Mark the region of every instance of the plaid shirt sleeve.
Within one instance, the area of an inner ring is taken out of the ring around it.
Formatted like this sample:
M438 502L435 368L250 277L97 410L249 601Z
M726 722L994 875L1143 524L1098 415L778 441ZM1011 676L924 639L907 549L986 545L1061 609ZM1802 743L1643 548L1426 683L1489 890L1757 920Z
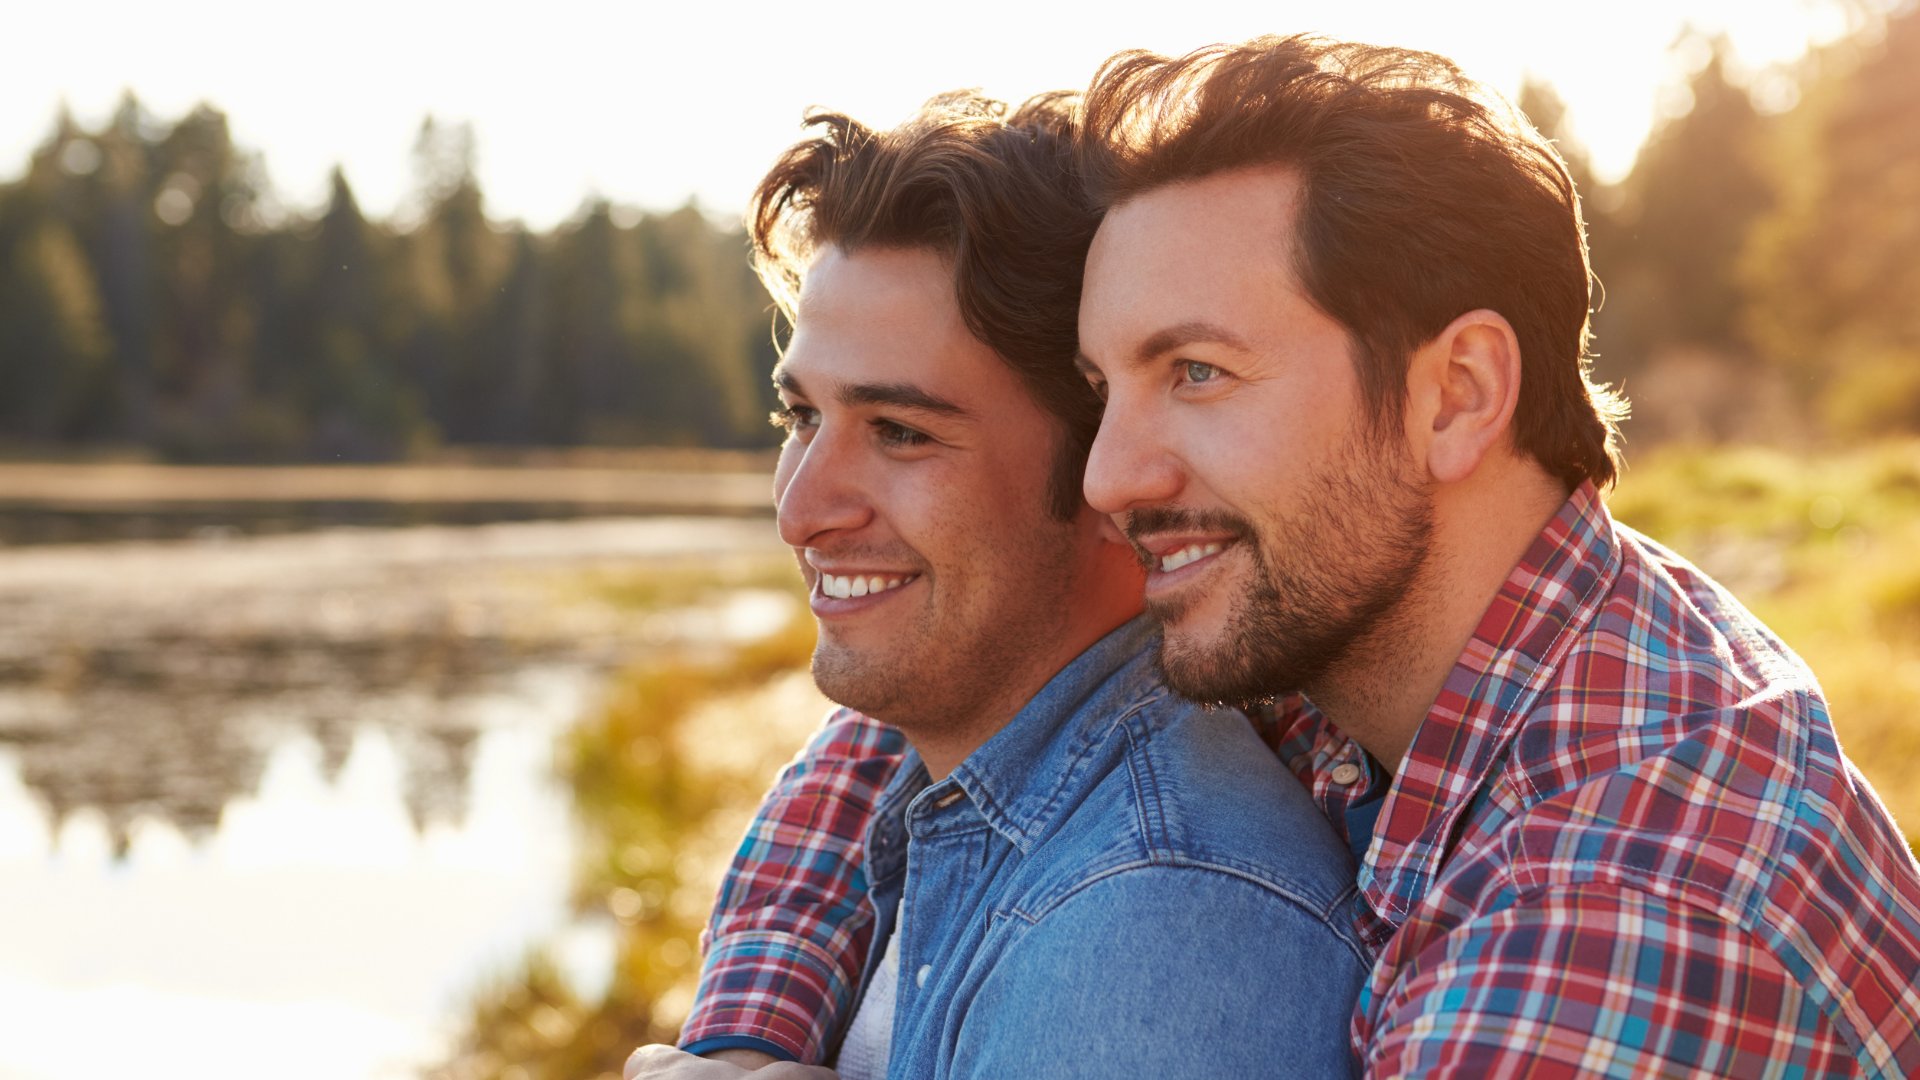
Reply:
M873 932L863 865L863 846L874 802L896 770L907 745L898 731L845 708L830 715L823 728L776 780L749 827L720 889L708 928L702 935L704 962L693 1008L681 1034L681 1045L696 1054L726 1048L749 1048L808 1063L820 1062L828 1034L848 1010Z
M1367 988L1382 997L1376 1025L1361 1048L1368 1078L1403 1077L1853 1076L1857 1068L1852 1052L1799 981L1744 931L1717 914L1616 885L1590 885L1525 896L1458 926L1401 963L1375 969L1396 972L1391 986Z

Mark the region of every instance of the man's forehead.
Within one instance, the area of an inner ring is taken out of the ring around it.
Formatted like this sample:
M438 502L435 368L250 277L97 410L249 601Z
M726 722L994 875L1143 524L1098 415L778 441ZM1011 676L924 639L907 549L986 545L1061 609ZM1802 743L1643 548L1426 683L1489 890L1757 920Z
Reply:
M812 263L802 291L792 338L774 374L775 382L790 393L804 394L818 403L833 399L852 405L887 405L957 416L992 411L995 396L1004 393L1012 372L1001 358L973 335L960 313L949 269L938 253L922 249L828 247Z
M942 254L927 248L863 246L850 250L835 244L821 246L802 275L796 319L846 316L864 319L911 318L926 324L960 320L960 312L950 267ZM936 324L929 329L944 329Z
M1150 191L1119 205L1105 218L1089 255L1080 323L1083 350L1101 364L1201 340L1243 347L1259 336L1257 327L1269 315L1304 298L1292 259L1290 171L1266 169L1239 171Z
M1299 192L1297 173L1284 167L1263 167L1236 170L1148 190L1111 208L1096 232L1089 258L1089 274L1102 263L1150 249L1159 257L1189 260L1196 266L1230 265L1237 262L1263 268L1289 267L1294 246Z

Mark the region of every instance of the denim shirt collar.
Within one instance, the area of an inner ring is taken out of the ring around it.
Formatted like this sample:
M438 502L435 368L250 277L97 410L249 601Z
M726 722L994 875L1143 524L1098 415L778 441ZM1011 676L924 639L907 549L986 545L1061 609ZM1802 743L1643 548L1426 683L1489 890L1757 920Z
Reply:
M1089 776L1098 776L1108 732L1134 709L1167 693L1154 665L1155 625L1139 616L1112 631L1059 671L1005 726L960 763L946 779L933 784L917 752L909 750L901 768L877 802L869 852L871 879L887 878L903 857L909 813L921 805L943 810L959 802L954 792L962 792L973 811L962 821L930 823L931 829L959 828L981 820L1026 855L1054 830L1079 801L1073 797Z

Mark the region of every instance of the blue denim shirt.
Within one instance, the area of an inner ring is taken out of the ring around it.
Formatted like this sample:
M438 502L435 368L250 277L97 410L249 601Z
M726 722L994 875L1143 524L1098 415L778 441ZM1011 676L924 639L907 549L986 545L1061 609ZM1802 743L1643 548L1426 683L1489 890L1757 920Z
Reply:
M865 866L879 917L869 970L885 952L900 899L899 976L889 1078L1344 1076L1353 1072L1347 1026L1368 962L1353 928L1357 895L1353 858L1305 792L1237 712L1202 710L1175 697L1155 674L1151 627L1139 619L1115 631L1060 672L1010 723L937 784L912 753L877 804Z

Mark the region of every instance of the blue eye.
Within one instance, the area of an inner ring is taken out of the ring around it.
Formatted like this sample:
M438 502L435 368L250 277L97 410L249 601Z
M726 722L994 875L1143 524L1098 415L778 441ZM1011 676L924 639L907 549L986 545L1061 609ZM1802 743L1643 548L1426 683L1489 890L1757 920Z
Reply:
M1181 361L1182 373L1186 382L1196 384L1212 381L1221 374L1220 369L1212 365L1204 363L1191 361Z

